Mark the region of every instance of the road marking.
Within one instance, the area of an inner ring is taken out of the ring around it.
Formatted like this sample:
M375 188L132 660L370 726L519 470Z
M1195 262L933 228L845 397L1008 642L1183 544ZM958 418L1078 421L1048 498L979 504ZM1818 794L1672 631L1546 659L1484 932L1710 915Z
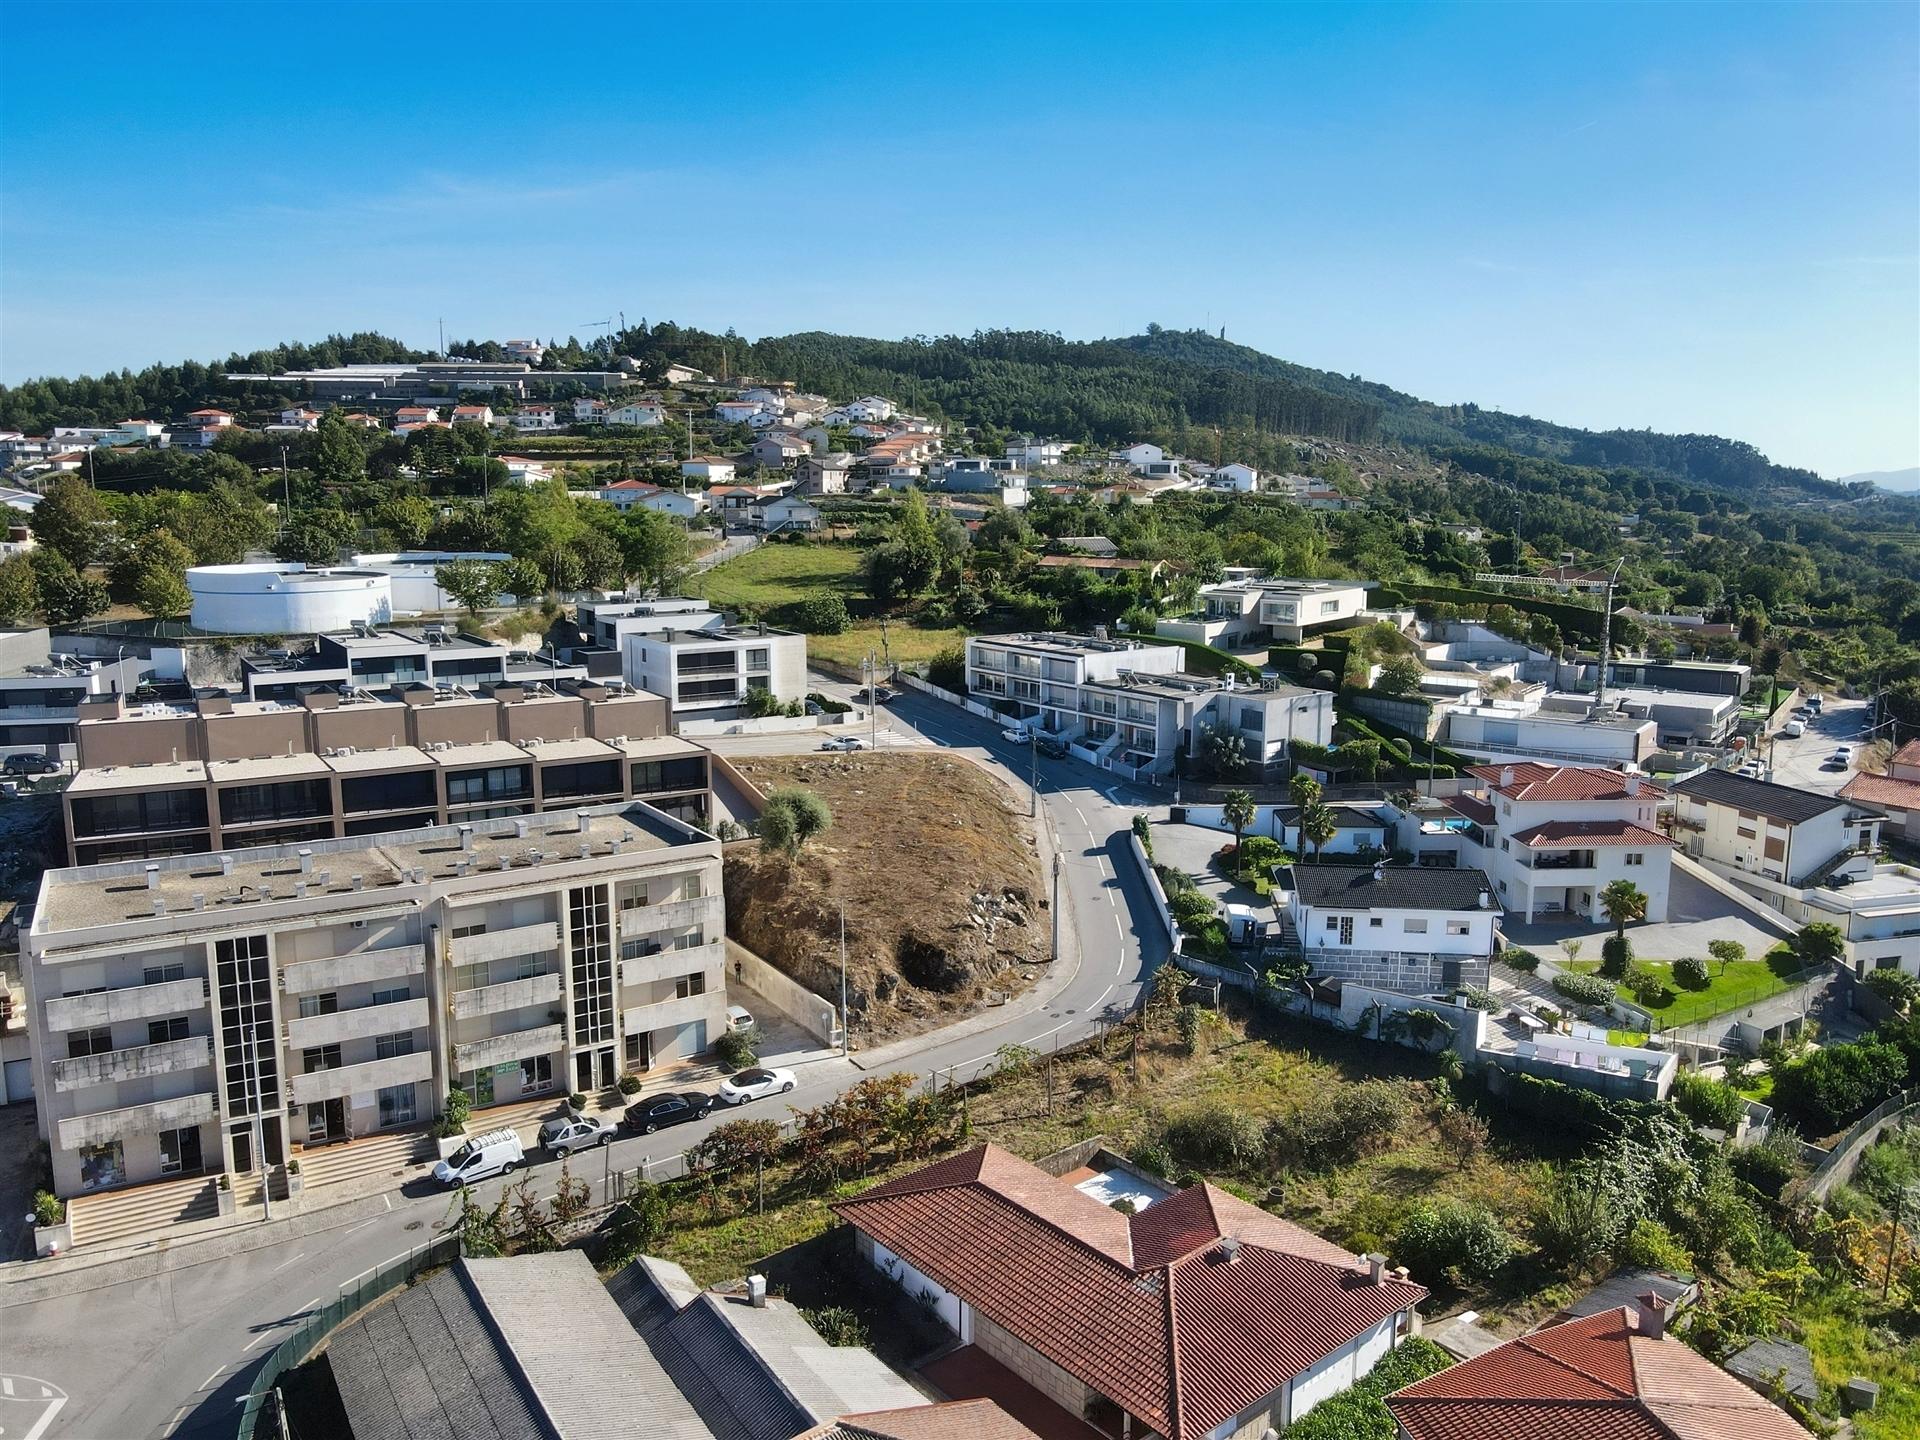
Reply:
M317 1295L301 1305L296 1313L303 1314L311 1312L314 1308L320 1305L322 1301L322 1296Z
M389 1193L384 1196L386 1203L386 1208L389 1212L393 1209L392 1205L391 1194Z
M368 1226L377 1223L382 1217L376 1216L347 1228L342 1233L342 1238ZM391 1201L389 1197L387 1208L391 1211Z
M276 1274L281 1270L297 1262L304 1257L304 1252L298 1252L292 1257L272 1269L269 1274Z
M169 1436L177 1429L188 1412L190 1407L183 1405L174 1414L167 1423L162 1432L163 1436Z
M269 1328L264 1330L243 1348L243 1352L250 1351L273 1337L273 1330Z
M14 1385L11 1377L0 1378L0 1393L10 1397L14 1395Z
M225 1370L227 1366L223 1363L212 1372L198 1389L202 1391L208 1390Z

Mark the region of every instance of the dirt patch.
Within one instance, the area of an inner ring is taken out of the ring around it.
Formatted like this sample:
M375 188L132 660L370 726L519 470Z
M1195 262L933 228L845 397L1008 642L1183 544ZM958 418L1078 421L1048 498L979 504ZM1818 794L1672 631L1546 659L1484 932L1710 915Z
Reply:
M816 792L832 811L833 827L794 861L764 854L755 846L730 846L725 866L728 931L733 937L817 993L838 1000L839 906L846 909L849 1007L855 1044L874 1045L924 1031L1025 990L1049 962L1051 921L1030 825L1008 788L970 761L943 755L852 754L744 759L735 763L763 792L794 785Z

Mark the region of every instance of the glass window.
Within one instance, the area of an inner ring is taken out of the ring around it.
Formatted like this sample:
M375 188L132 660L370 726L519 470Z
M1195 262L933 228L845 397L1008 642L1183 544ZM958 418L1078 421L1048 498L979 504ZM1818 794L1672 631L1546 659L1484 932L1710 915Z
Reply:
M298 1011L300 1018L312 1018L323 1015L336 1013L338 1006L337 992L323 992L316 994L301 995L298 1000Z
M373 990L370 1003L375 1006L401 1003L411 998L410 985L399 985L401 986Z
M111 1030L107 1026L89 1030L72 1032L67 1036L68 1058L77 1058L106 1053L113 1049Z
M547 1055L524 1058L520 1061L523 1091L547 1089L552 1085L552 1057Z
M185 966L179 963L170 963L165 965L145 967L143 974L143 983L149 985L164 983L185 979Z
M303 1053L303 1071L309 1074L339 1068L342 1063L341 1046L337 1043L305 1049Z
M183 1015L160 1020L148 1021L148 1044L159 1044L188 1038L188 1020Z
M413 1038L410 1032L398 1032L375 1037L376 1059L389 1059L404 1056L413 1053Z
M378 1123L382 1128L412 1123L416 1117L415 1084L407 1084L382 1088L377 1093L379 1118Z
M681 999L691 998L703 995L706 991L706 977L702 972L678 977L676 981L676 998Z
M1427 933L1428 923L1424 918L1420 919L1407 918L1403 922L1403 933L1418 934Z
M282 1106L278 1080L279 1047L275 1035L272 1008L272 984L266 936L255 936L217 941L215 951L218 1002L228 1118L253 1115L253 1089L257 1085L263 1114L272 1115ZM253 1040L251 1057L246 1043L250 1026Z
M116 1139L100 1145L82 1145L78 1151L81 1163L81 1189L88 1190L103 1188L121 1183L126 1179L122 1143Z
M1462 920L1451 920L1447 922L1446 933L1451 936L1464 936L1470 933L1470 922Z

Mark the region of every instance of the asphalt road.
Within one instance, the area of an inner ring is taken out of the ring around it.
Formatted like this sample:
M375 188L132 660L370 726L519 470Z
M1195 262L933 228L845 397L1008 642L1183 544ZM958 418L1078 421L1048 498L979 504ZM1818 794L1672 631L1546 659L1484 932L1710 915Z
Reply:
M287 1237L257 1250L194 1263L189 1250L173 1269L0 1309L0 1374L45 1381L69 1396L43 1434L97 1440L132 1440L179 1435L229 1436L260 1361L307 1312L330 1301L341 1285L428 1240L450 1219L450 1198L427 1183L305 1217L285 1227ZM1041 803L1064 862L1061 884L1081 962L1071 981L1046 1004L964 1022L943 1041L938 1032L899 1069L971 1077L1006 1043L1045 1049L1073 1042L1127 1009L1168 949L1126 844L1131 815L1157 798L1078 761L1039 761ZM905 691L882 712L894 745L940 744L1000 761L1020 788L1029 774L1030 750L1003 740L997 726L937 701ZM603 1167L621 1171L686 1148L729 1113L654 1136L624 1140L575 1167L600 1192ZM800 1067L792 1105L816 1106L863 1073L846 1061L830 1058ZM543 1193L550 1193L559 1167L545 1162L531 1171ZM477 1192L483 1206L491 1205L506 1181L494 1181ZM779 1101L763 1101L752 1112L768 1118L785 1113ZM781 737L760 747L774 752L804 743ZM302 1222L333 1227L297 1234Z
M1822 714L1808 721L1805 735L1795 739L1776 735L1772 743L1772 782L1800 790L1833 795L1855 774L1858 752L1864 747L1869 707L1865 700L1827 699ZM1845 766L1828 767L1829 757L1843 744L1855 758Z

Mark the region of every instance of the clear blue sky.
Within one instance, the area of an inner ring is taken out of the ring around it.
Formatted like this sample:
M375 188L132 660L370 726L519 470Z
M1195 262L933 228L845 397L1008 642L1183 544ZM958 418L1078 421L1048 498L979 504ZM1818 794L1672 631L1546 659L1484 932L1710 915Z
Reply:
M266 7L11 5L0 11L0 42L11 56L0 107L0 379L101 370L370 328L430 347L439 316L452 336L566 335L616 311L761 335L816 328L891 336L1013 325L1087 337L1202 324L1292 360L1374 378L1438 401L1469 400L1580 425L1726 433L1828 474L1920 465L1920 24L1915 4L1530 6L586 6L472 4Z

